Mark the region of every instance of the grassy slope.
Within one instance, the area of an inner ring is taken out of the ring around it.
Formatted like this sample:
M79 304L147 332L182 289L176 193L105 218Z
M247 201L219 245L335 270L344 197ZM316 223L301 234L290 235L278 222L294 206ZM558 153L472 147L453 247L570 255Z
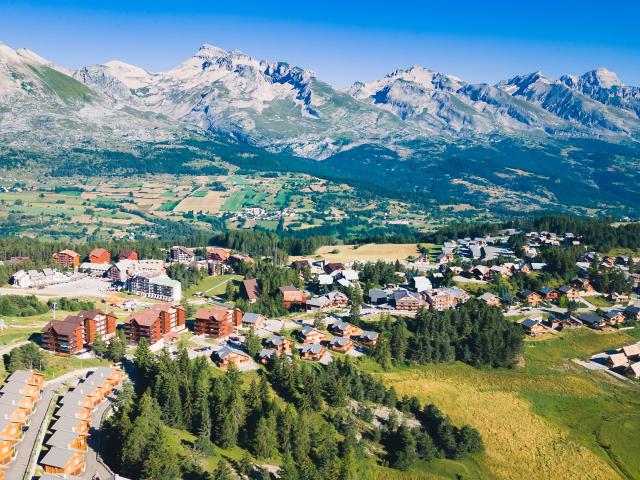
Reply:
M481 431L486 445L486 454L478 458L475 465L468 459L466 465L454 466L445 461L427 466L427 470L445 478L454 478L455 472L451 469L464 467L472 470L464 478L562 478L607 479L640 477L640 458L637 454L640 448L640 400L637 385L621 384L602 373L591 373L571 363L569 359L577 357L584 358L593 353L630 343L639 336L638 329L630 333L598 333L584 329L544 340L527 341L525 350L526 368L518 370L493 370L475 369L462 364L434 365L395 370L379 375L400 394L417 395L421 400L435 403L457 423L469 423ZM397 478L431 478L426 476L397 475ZM365 366L370 370L380 371L368 361Z

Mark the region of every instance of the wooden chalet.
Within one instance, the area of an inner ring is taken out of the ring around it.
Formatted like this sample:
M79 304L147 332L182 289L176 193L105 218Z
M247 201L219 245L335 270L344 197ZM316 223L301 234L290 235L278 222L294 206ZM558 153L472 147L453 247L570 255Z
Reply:
M574 278L571 282L571 286L580 291L586 292L590 292L594 291L594 289L591 284L589 280L585 278L577 277L579 278Z
M88 435L89 431L90 425L88 420L71 417L61 417L54 421L54 422L50 428L51 430L56 431L61 430L73 432L79 434Z
M13 459L15 450L15 446L18 440L12 438L0 436L0 466L9 464ZM0 427L3 425L0 423Z
M272 349L280 354L285 353L290 354L293 342L289 339L285 337L277 335L272 335L265 341L265 345L268 349Z
M0 403L0 418L8 421L17 422L24 426L28 425L30 419L29 416L31 412L28 408L18 405L7 402L8 403Z
M626 375L633 379L637 380L640 379L640 362L637 362L630 364L626 371Z
M43 374L35 372L32 370L18 370L14 372L6 379L5 384L19 384L34 387L41 391L44 387L45 380Z
M534 307L538 305L542 302L542 297L537 293L530 290L524 290L519 293L519 297L525 302Z
M220 349L212 353L213 361L221 368L227 368L230 363L233 363L237 368L250 362L250 356L246 353L228 346L225 346Z
M580 293L572 287L568 285L564 285L558 288L559 297L560 296L566 297L569 300L575 300L580 298Z
M265 327L267 320L265 316L257 313L247 312L242 316L242 326L246 328L255 329L260 329Z
M329 344L330 348L335 351L345 353L352 349L354 345L352 340L347 336L336 336L330 339Z
M557 301L559 297L559 293L554 289L549 287L544 287L539 290L539 292L538 292L542 299L549 302L555 302Z
M18 442L22 437L23 432L22 427L23 426L22 422L6 418L0 417L0 438L12 439Z
M73 405L68 405L63 405L55 412L54 416L58 418L65 417L70 417L82 420L90 421L92 409L88 407Z
M596 329L602 329L606 323L604 318L598 315L590 314L583 314L578 316L578 320L582 322L585 325L591 328Z
M376 345L379 337L379 333L374 331L362 331L358 337L358 341L363 345L368 346L372 346Z
M313 327L309 326L304 326L299 332L299 336L302 341L306 344L311 344L318 343L325 340L327 336L327 334Z
M324 270L326 274L332 275L343 270L345 270L345 265L342 263L336 262L332 262L330 263L326 263L324 266Z
M327 349L320 343L306 343L300 347L300 357L303 359L313 361L317 361L321 360L325 353Z
M536 336L543 333L547 331L543 324L541 319L529 318L524 320L520 323L525 333L532 336Z
M612 310L603 314L606 325L615 326L620 325L625 323L626 319L623 312L618 310Z
M361 330L360 328L348 322L341 321L334 323L331 327L332 334L343 337L347 337L356 336L360 334Z
M26 396L22 394L13 392L5 392L0 394L0 404L10 406L16 407L20 408L24 410L29 417L34 409L36 402L35 397Z
M627 367L629 362L625 354L621 352L619 353L615 353L607 356L606 361L607 366L611 368L618 368Z
M633 360L638 360L640 357L640 344L636 343L634 344L622 347L622 351L628 359Z
M548 328L553 330L560 331L565 329L578 328L582 326L582 323L569 316L565 317L555 316L551 316L544 320L543 319L543 324Z
M486 292L484 293L478 297L478 299L484 301L487 305L492 306L498 307L501 305L501 301L499 297L494 294L490 292Z
M636 321L640 321L640 306L629 306L627 307L626 307L623 313L627 319Z

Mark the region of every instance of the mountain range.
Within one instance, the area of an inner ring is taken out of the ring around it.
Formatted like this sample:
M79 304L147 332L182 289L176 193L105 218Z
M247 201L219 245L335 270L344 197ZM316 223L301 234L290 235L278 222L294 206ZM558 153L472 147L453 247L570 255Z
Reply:
M638 196L637 168L640 134L640 87L625 86L615 74L601 67L578 76L566 74L555 80L537 72L521 75L493 84L470 84L456 77L417 66L396 71L377 81L357 82L347 89L336 88L318 78L314 72L283 62L260 61L240 52L204 44L194 55L167 72L152 72L117 60L69 71L26 49L15 50L0 44L0 143L5 161L24 157L26 151L58 156L76 152L127 152L139 158L151 149L170 149L178 145L191 150L205 142L242 148L257 148L291 158L322 160L321 166L300 162L319 174L396 190L399 185L408 185L404 194L420 199L422 203L465 202L471 197L484 205L517 208L523 199L534 207L581 206L592 208L636 208ZM374 174L404 176L396 181L376 179ZM567 198L567 185L575 191Z

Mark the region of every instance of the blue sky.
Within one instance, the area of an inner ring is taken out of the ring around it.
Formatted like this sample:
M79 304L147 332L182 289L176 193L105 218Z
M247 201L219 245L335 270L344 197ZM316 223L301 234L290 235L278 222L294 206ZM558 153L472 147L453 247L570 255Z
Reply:
M319 2L249 2L210 0L190 1L80 1L60 0L55 2L0 0L0 40L15 48L27 47L60 65L72 68L118 59L155 71L169 69L194 53L202 43L210 43L226 49L237 48L257 58L286 61L316 71L319 77L338 86L347 86L354 81L376 79L396 69L417 64L458 76L469 82L493 82L519 74L540 70L551 77L564 73L580 73L602 65L616 72L626 84L640 85L640 36L637 32L640 15L640 1L610 3L568 0L516 2L414 1L356 2L327 0Z

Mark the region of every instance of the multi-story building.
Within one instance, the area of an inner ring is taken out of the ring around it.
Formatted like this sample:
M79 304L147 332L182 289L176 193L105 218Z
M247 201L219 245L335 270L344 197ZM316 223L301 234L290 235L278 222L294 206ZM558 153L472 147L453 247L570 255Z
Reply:
M227 338L233 329L242 325L242 320L243 314L239 309L220 305L209 308L202 309L196 312L194 330L197 335L205 335L217 338Z
M133 276L127 284L129 291L134 294L145 297L170 302L179 302L181 299L181 285L179 281L171 279L165 276L159 276L147 273L140 273Z
M220 247L206 247L207 257L208 260L211 260L223 262L227 262L232 252L228 249Z
M134 276L138 274L144 274L150 277L157 276L163 276L166 270L162 260L149 259L145 260L134 260L124 259L111 266L108 270L106 275L111 281L116 283L125 284Z
M195 260L195 256L194 252L187 248L183 246L174 246L170 248L169 257L169 261L174 262L185 263L187 264L192 262Z
M82 311L75 315L67 316L63 321L50 321L42 330L42 348L57 353L70 355L78 353L83 350L85 346L92 346L98 333L105 340L112 338L116 332L116 316L111 313L106 313L97 309L88 311Z
M184 308L178 305L155 305L153 307L134 313L125 320L125 329L129 343L138 343L141 338L146 338L149 344L152 345L162 340L163 336L171 332L185 330L186 313Z
M298 289L292 285L287 285L289 286L280 287L279 290L283 296L284 304L287 310L300 306L305 306L307 299L306 294Z
M134 250L130 249L126 250L124 250L119 253L118 259L119 261L126 260L134 260L134 261L139 259L138 253Z
M72 316L62 321L57 320L53 320L45 325L42 330L41 344L42 348L61 355L72 355L81 352L84 348L84 322L82 318L77 316Z
M70 269L74 269L80 265L80 255L74 251L69 249L65 249L52 255L53 261L60 265L61 267Z
M98 309L80 312L77 316L82 318L84 323L84 338L85 344L89 345L93 344L97 335L100 335L103 340L108 340L115 336L117 317L112 313L106 313Z
M110 263L111 259L109 251L103 248L94 248L89 254L89 262L96 264L106 264Z

